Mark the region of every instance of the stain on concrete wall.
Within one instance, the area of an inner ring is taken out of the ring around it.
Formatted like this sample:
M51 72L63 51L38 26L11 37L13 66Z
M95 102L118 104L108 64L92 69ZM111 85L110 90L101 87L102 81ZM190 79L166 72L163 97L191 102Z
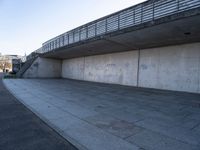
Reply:
M189 44L174 46L156 48L141 50L140 56L139 75L139 86L142 87L173 90L181 91L196 92L200 92L199 89L200 71L200 43L192 43L194 44Z
M64 60L62 66L62 77L67 78L83 80L99 82L110 83L136 86L137 82L137 78L138 56L138 51L132 51L130 52L116 53L103 55L99 55L86 57L76 58L74 59Z
M82 58L78 58L63 60L62 65L62 77L65 78L76 79L80 80L84 80L84 57L80 57Z
M100 82L111 83L136 86L137 82L137 77L138 57L138 51L129 51L131 52L116 53L103 55L99 55L95 56L85 57L85 66L84 79L90 81Z

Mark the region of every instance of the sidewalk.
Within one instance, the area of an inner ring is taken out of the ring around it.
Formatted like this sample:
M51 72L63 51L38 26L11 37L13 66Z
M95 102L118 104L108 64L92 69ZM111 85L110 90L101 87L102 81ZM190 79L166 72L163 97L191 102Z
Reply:
M48 126L34 114L29 110L7 91L3 85L2 80L1 78L2 74L0 74L0 150L59 150L75 150L77 149L59 135L52 129Z
M103 84L72 80L58 79L11 79L7 80L3 80L8 89L23 103L70 142L80 149L97 150L137 150L141 149L150 150L199 150L200 146L200 95L187 93L145 89L115 85Z

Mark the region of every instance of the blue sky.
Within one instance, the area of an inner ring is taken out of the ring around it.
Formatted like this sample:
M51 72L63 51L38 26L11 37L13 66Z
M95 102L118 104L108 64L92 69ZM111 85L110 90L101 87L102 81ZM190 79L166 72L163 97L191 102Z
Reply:
M0 53L5 54L16 54L21 55L28 54L40 47L41 47L42 43L53 37L77 27L81 25L89 22L109 14L128 7L133 5L145 1L143 0L81 0L0 0Z

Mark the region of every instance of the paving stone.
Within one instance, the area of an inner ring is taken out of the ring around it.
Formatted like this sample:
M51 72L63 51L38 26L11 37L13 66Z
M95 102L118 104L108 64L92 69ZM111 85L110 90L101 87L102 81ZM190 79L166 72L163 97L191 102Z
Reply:
M75 123L64 130L64 133L66 133L66 135L72 137L78 141L83 145L89 149L94 150L123 150L121 149L128 150L139 150L139 148L133 144L131 144L128 142L122 139L112 135L108 133L103 131L104 130L98 130L100 129L96 127L83 121L78 121L80 122Z
M179 126L172 126L167 124L167 122L160 121L158 120L147 119L136 123L136 125L140 126L147 129L161 133L164 135L168 136L175 139L182 141L187 143L196 145L200 145L200 138L199 134L191 131L190 129Z
M85 118L84 120L88 121L89 123L93 124L97 127L102 129L112 134L122 138L125 138L140 132L144 129L143 128L136 126L134 123L128 122L124 120L120 120L113 117L109 116L105 114L99 114L94 116Z
M185 143L163 135L149 130L143 130L143 131L135 135L128 138L127 141L128 141L137 145L145 149L146 150L199 150L199 146L196 146L188 144Z

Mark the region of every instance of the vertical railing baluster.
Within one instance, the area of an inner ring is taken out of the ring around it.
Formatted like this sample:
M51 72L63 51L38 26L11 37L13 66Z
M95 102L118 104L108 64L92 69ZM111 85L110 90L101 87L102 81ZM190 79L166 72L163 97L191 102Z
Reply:
M95 38L97 35L97 21L95 24Z
M59 36L58 40L59 38L59 49L61 46L61 38Z
M78 31L79 33L78 32L79 37L79 42L81 39L81 29L80 27Z
M108 28L107 21L107 17L105 20L106 21L105 26L105 30L107 34Z
M120 28L120 12L117 16L118 26L118 31Z
M88 39L88 26L86 26L86 39Z
M65 35L63 35L63 47L65 44Z
M143 21L143 4L141 4L141 24Z
M154 9L155 5L155 0L153 0L152 9L153 9L152 12L153 13L152 16L152 20L154 20L154 19L155 7Z
M69 44L69 33L67 33L68 39L68 46Z
M180 8L179 4L180 6L180 1L178 0L177 1L177 10L178 12Z
M133 24L135 24L135 7L133 10Z
M72 31L73 35L73 44L75 41L75 31L74 30Z

